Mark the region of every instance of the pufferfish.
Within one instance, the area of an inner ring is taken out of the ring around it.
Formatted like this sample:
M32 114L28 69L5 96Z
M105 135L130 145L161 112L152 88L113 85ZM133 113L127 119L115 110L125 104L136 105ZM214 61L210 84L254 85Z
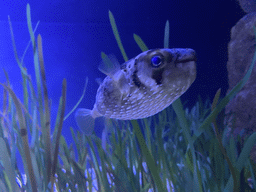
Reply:
M106 74L107 76L100 85L97 91L96 101L92 110L81 108L76 111L75 117L78 125L86 135L92 134L94 127L94 122L95 118L103 116L103 117L124 120L140 119L148 117L158 113L166 108L184 93L194 81L196 77L196 55L194 49L184 48L176 48L170 49L165 48L161 49L154 49L143 52L126 62L120 65L115 61L110 69L103 66L99 66L99 70Z

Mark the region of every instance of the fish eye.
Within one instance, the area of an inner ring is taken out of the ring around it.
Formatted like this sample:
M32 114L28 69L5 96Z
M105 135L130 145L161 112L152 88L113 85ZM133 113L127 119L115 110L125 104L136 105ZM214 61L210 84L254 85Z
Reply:
M151 59L151 65L154 67L159 67L162 63L162 58L159 56L153 56Z

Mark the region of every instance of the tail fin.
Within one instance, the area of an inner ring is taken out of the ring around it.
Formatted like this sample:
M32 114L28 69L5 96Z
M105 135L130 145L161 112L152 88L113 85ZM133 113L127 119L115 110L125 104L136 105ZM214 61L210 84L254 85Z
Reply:
M92 116L92 110L87 109L83 108L81 108L76 111L75 116L76 122L79 128L87 135L91 135L94 129L94 126L95 120Z

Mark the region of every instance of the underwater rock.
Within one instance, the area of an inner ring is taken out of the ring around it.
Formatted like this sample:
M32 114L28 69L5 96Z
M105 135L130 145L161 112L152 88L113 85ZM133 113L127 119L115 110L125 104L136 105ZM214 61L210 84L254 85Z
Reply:
M248 13L255 12L256 12L256 1L254 0L238 0L240 5L244 12Z
M256 13L249 13L237 22L237 24L232 28L231 33L231 39L228 46L228 61L227 66L228 74L229 88L228 92L243 78L251 64L255 50L255 41L254 26L256 26ZM227 116L226 121L233 130L234 137L243 131L242 137L252 134L256 129L256 67L254 67L251 75L248 81L239 93L229 103L226 107L225 112Z

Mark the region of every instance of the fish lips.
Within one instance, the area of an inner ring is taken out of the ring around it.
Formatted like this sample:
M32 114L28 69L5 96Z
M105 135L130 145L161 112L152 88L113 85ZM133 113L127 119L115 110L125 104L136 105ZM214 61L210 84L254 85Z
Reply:
M196 62L197 60L196 52L192 49L187 48L185 49L175 49L176 58L175 62L178 63L185 63L191 61L192 61Z
M197 59L196 52L192 49L187 48L185 49L176 49L176 54L177 56L175 62L174 62L176 67L179 68L181 68L189 70L191 75L194 76L196 76L196 63Z

